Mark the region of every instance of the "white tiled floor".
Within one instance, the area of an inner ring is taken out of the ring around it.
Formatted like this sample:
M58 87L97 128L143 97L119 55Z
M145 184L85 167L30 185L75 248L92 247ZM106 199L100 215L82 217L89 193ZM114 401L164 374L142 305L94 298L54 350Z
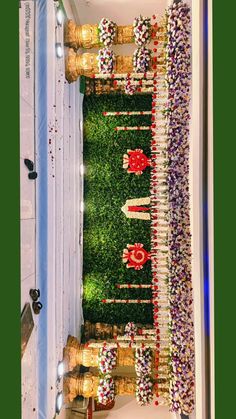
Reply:
M28 174L29 172L27 168L24 163L24 159L22 157L20 160L20 184L21 202L20 200L21 206L21 220L26 220L35 218L35 181L33 180L29 180L28 178ZM26 153L24 153L25 157L27 157Z
M34 128L34 107L25 101L24 97L20 93L20 133L21 137L20 148L20 158L28 158L34 161L34 135L35 137ZM28 84L23 77L21 91L23 91L25 87L24 86Z
M22 280L31 275L35 273L35 218L31 218L33 219L21 220L21 276Z
M21 311L22 311L26 303L31 303L32 301L29 295L29 291L31 288L35 288L35 273L33 273L33 274L21 280Z
M53 150L48 144L48 153L52 152L55 161L48 160L48 216L52 222L49 228L48 244L54 244L48 251L48 274L50 278L47 290L48 305L47 310L48 324L47 337L49 348L47 378L48 412L47 419L52 419L55 411L55 395L58 390L55 384L55 372L57 363L62 357L63 350L68 334L79 336L80 331L82 307L80 297L81 293L79 281L81 274L81 262L82 250L79 246L79 226L81 222L81 216L79 210L79 198L82 194L79 182L80 148L80 134L78 128L78 123L80 116L81 102L79 96L79 84L69 85L64 78L64 59L60 60L54 56L50 41L49 46L48 62L50 75L49 95L47 109L48 119L56 131L47 134L52 138ZM38 275L36 255L38 251L36 244L39 236L38 223L35 215L39 208L37 198L37 183L40 179L40 170L36 180L28 180L28 170L24 163L24 158L28 158L37 164L37 138L35 138L35 107L34 61L34 33L33 18L30 22L30 37L31 41L30 52L31 70L30 79L26 77L25 64L25 57L26 39L24 18L26 3L30 4L32 16L34 1L21 2L20 13L20 159L21 225L21 310L31 300L29 294L30 288L37 288ZM38 326L41 318L33 313L35 325L25 351L22 361L22 419L35 419L39 417L38 394L38 360L37 356L38 338ZM55 26L54 4L52 0L48 0L48 13L49 38L52 30ZM63 44L63 27L58 29L60 40ZM63 409L58 418L63 419L68 415ZM55 203L52 199L51 190L55 192ZM50 240L55 233L55 242Z
M35 230L36 226L35 219L35 180L28 179L29 172L24 163L24 157L34 161L35 157L34 108L34 5L34 1L29 1L31 12L31 16L29 30L28 44L26 46L26 38L24 21L26 2L21 2L20 15L20 35L19 39L20 43L20 158L20 178L21 234L21 311L27 302L31 303L29 292L30 288L35 288ZM24 354L21 365L22 371L22 419L33 419L37 417L37 357L36 353L37 341L37 316L33 315L35 324ZM30 57L30 78L27 78L26 71L26 47L30 47L29 59Z
M37 392L35 391L37 387L36 377L37 377L36 369L37 361L37 357L35 348L37 347L37 320L38 319L34 318L35 324L33 332L31 336L27 345L26 351L22 359L22 408L22 419L36 419L37 415Z

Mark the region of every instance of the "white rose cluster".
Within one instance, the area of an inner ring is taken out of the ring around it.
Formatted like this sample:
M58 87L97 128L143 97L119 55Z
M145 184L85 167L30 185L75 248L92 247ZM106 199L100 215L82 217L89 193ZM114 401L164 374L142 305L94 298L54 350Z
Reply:
M152 370L152 353L151 348L147 347L142 348L141 346L140 348L136 349L135 356L135 367L136 373L138 377L141 377L145 375L150 375Z
M105 405L115 399L115 388L114 381L111 375L109 374L107 374L107 375L100 379L98 390L97 394L99 403L103 404Z
M108 48L102 48L104 49L100 49L98 53L97 60L98 60L99 72L105 74L110 73L108 74L112 73L114 65L115 57L115 55L113 51Z
M147 17L143 17L141 14L140 16L135 18L133 24L133 28L134 38L136 45L141 46L143 46L151 41L151 19Z
M136 49L133 55L133 61L134 71L136 72L143 73L147 72L150 66L151 58L151 50L146 48L147 47L141 47L137 49Z
M144 406L150 404L153 399L153 384L151 380L150 376L144 376L138 378L136 384L136 399L139 405Z
M113 43L117 33L117 24L112 21L106 18L102 18L98 26L99 36L100 42L104 44L106 47L110 47Z
M116 366L117 352L115 348L107 348L105 345L104 347L100 349L99 356L99 363L98 365L100 370L102 374L106 374L111 372L114 367Z

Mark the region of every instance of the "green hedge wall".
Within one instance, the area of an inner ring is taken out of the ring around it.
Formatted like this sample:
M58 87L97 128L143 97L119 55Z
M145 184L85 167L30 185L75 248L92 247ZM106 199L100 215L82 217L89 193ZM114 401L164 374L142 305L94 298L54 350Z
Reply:
M83 310L85 319L93 322L98 321L112 323L125 323L129 321L148 323L152 322L152 305L120 304L114 305L101 303L101 298L151 298L151 290L119 290L115 287L115 283L146 283L151 282L151 267L148 261L141 272L126 268L122 260L123 249L130 243L140 242L144 244L145 249L150 250L150 221L127 219L121 209L126 200L130 198L150 196L150 169L148 169L140 176L129 174L123 169L123 155L128 149L142 148L149 157L151 136L149 131L117 132L113 129L118 125L150 125L151 121L150 116L118 116L103 117L102 111L151 110L151 95L138 95L130 96L114 94L114 95L88 96L84 98L84 162L86 169L84 185L85 197L84 230L84 258L83 262L84 290Z

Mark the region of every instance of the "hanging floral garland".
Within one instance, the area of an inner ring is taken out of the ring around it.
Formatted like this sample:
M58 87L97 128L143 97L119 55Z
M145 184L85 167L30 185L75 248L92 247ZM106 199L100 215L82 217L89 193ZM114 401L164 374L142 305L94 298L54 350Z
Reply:
M99 70L100 73L112 73L114 65L115 59L115 55L113 51L108 48L104 48L99 50L97 58L98 62Z
M152 369L152 353L151 348L147 347L143 347L136 349L135 356L135 368L137 376L141 378L143 376L151 375Z
M114 400L115 396L115 388L114 381L111 375L109 374L106 375L100 379L98 388L98 392L97 394L99 403L106 404Z
M117 24L112 21L106 18L102 18L98 26L99 36L100 42L104 44L106 47L110 47L113 43L116 36L117 30Z
M137 326L132 322L128 322L125 327L125 336L128 338L133 338L137 333Z
M136 92L136 85L134 84L134 80L135 79L131 78L128 74L125 80L125 94L132 95Z
M136 49L133 55L133 63L134 71L140 73L145 73L149 69L151 62L151 50L146 48L147 47L143 47Z
M168 130L168 147L169 169L168 181L170 212L170 232L169 237L170 259L170 281L169 285L170 291L171 321L171 375L170 392L171 410L178 413L188 415L194 410L195 396L195 384L194 380L195 370L194 340L193 307L191 268L191 249L189 187L189 113L191 74L190 18L190 7L181 0L179 4L175 3L169 8L168 17L167 71L167 80L169 91L167 108Z
M136 399L139 405L144 406L150 404L153 399L153 384L151 379L150 376L142 376L144 377L137 378L136 385Z
M115 348L108 348L105 346L104 346L100 349L99 356L99 361L98 366L102 374L106 374L111 372L114 367L116 366L117 352Z
M147 17L143 17L141 14L140 16L135 18L133 24L133 28L135 44L139 46L143 46L151 41L151 19Z

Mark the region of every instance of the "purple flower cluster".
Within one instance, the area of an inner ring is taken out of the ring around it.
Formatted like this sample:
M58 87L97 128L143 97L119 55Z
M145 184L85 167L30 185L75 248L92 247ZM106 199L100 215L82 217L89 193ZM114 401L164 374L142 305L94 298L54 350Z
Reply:
M104 74L111 73L112 73L114 65L115 57L115 55L113 51L107 48L102 48L104 49L100 49L98 55L97 60L98 58L99 72L102 73L106 73Z
M139 46L142 46L150 42L151 38L151 19L147 17L144 17L140 15L140 16L135 18L133 24L133 28L134 34L135 44Z
M99 38L101 43L103 43L106 47L110 47L113 43L117 32L117 25L112 21L106 18L102 18L98 26L99 34Z
M146 48L147 47L143 47L136 49L133 55L133 63L134 71L139 73L144 73L149 70L151 59L151 50Z
M152 352L150 347L143 347L145 348L139 347L141 348L136 349L135 356L135 367L136 373L138 377L141 377L145 375L150 375L152 370Z
M170 281L169 285L171 322L171 353L172 365L170 389L171 407L172 411L188 415L194 410L195 392L195 365L193 311L191 265L191 243L189 197L189 121L190 117L189 110L191 74L190 16L190 7L182 1L173 5L169 8L168 15L167 75L168 93L167 119L168 123L168 147L169 167L168 182L170 205L170 234L169 238L170 256Z

